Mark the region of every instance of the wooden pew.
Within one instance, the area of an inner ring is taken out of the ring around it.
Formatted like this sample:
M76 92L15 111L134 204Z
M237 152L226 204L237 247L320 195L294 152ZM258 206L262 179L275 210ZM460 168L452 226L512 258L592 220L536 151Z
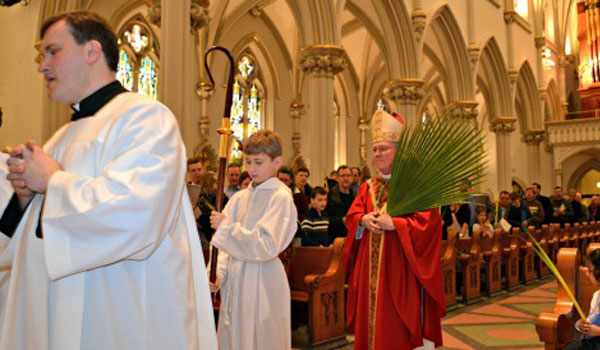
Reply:
M570 247L579 248L579 232L570 224L565 224L565 228L568 232L570 241ZM577 223L577 227L579 226Z
M294 247L289 267L289 274L292 304L292 318L304 320L308 326L308 341L305 345L311 348L325 345L346 344L345 325L345 292L344 287L345 271L341 260L344 243L344 238L336 238L332 247L306 247L298 246ZM300 311L308 309L306 313Z
M583 225L579 223L575 223L574 226L574 232L576 232L578 237L578 246L576 246L580 249L580 253L581 253L583 257L586 253L587 243L588 245L587 238L588 238L587 231L587 224L586 226L586 230L584 230L584 226Z
M559 235L560 229L558 224L556 228L554 223L549 225L542 225L542 229L543 233L546 238L548 244L549 250L549 256L554 264L556 264L556 259L559 248Z
M570 241L569 230L567 230L567 226L566 225L569 225L568 227L570 228L570 223L565 225L565 227L560 227L559 230L559 244L560 248L566 247L570 247ZM560 224L556 224L554 225L558 225Z
M481 290L482 294L491 297L495 296L503 292L502 290L501 267L502 256L501 233L501 229L496 229L493 238L487 237L483 238L481 242L481 252L484 264L482 267L485 277L481 282Z
M574 340L576 336L574 328L574 324L580 318L573 304L562 287L558 286L557 298L554 308L552 312L544 312L539 315L536 320L536 329L540 339L545 345L545 350L560 350ZM561 248L558 254L557 261L558 261L557 268L570 288L573 295L577 295L577 287L576 283L581 265L581 254L577 248Z
M459 239L458 244L459 248L463 248L464 252L459 257L459 262L462 266L462 301L466 304L472 304L479 301L481 298L480 283L480 268L481 264L480 247L481 235L479 231L474 231L472 237L469 239Z
M592 233L594 242L600 242L600 222L594 221L590 223L590 227L589 231Z
M536 229L532 226L529 227L530 232L534 232L534 238L537 240L548 256L551 256L551 248L548 241L548 237L547 237L542 229ZM535 262L535 269L537 273L537 277L541 279L549 274L549 270L546 265L537 255L534 256Z
M518 289L522 287L519 283L519 249L518 236L503 233L502 236L502 276L505 280L503 285L504 289L510 291Z
M442 268L444 283L444 289L446 306L446 310L449 311L456 309L458 305L456 302L456 265L457 243L457 238L458 234L452 230L448 230L448 236L447 240L443 241L442 256Z
M533 244L529 238L525 233L521 232L521 228L512 228L512 234L519 237L519 253L520 258L519 267L519 274L521 283L526 284L530 284L534 280L536 276L535 272L534 257L535 253L534 251Z

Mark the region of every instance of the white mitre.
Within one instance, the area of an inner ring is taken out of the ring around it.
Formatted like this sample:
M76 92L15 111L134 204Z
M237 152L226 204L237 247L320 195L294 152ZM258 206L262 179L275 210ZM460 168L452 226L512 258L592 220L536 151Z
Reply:
M404 127L405 122L401 116L395 113L391 114L382 109L378 109L374 114L371 120L372 142L374 143L386 141L389 142L398 142Z

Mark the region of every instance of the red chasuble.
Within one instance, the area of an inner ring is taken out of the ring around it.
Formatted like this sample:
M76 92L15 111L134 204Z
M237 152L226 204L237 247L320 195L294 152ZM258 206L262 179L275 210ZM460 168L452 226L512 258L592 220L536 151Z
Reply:
M385 211L387 199L387 184L380 178L373 178L361 186L358 194L347 214L345 221L348 231L342 259L346 267L348 280L347 313L348 327L350 332L355 334L355 349L360 350L385 349L408 350L421 346L423 337L433 342L438 346L442 345L441 319L445 314L445 306L441 265L442 233L442 221L437 209L414 213L403 217L393 217L396 231L387 231L383 234L372 234L365 228L360 238L355 237L362 216L376 210Z

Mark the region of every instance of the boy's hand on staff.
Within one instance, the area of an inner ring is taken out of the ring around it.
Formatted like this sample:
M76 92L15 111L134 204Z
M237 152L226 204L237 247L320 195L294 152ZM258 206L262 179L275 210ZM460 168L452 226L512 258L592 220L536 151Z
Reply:
M220 286L220 284L218 280L216 280L215 283L213 283L209 282L210 293L215 293L219 290Z
M582 320L579 325L579 329L582 334L589 337L595 337L600 336L600 327L594 325L590 323L586 320Z
M215 229L215 230L219 227L220 223L227 217L225 215L219 212L213 211L212 210L210 218L210 222L211 228Z

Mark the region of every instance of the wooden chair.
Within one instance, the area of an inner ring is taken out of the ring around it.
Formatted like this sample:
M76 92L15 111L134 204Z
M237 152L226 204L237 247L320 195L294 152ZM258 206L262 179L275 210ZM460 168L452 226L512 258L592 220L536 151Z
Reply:
M457 233L452 230L448 230L448 236L447 240L443 241L442 256L442 268L444 283L444 288L446 307L447 312L457 307L456 298L456 265L457 243Z
M294 247L289 268L290 287L292 303L297 303L306 307L292 308L292 318L306 321L308 328L308 348L326 345L341 344L346 343L345 326L345 294L344 285L345 271L341 260L344 243L344 238L336 238L332 247ZM308 309L306 313L300 312L302 309Z
M501 267L502 256L501 233L501 229L496 229L493 238L487 237L483 238L481 244L481 253L483 258L484 266L481 267L484 272L485 279L482 279L481 284L481 290L482 294L491 297L495 296L503 292L502 290Z

